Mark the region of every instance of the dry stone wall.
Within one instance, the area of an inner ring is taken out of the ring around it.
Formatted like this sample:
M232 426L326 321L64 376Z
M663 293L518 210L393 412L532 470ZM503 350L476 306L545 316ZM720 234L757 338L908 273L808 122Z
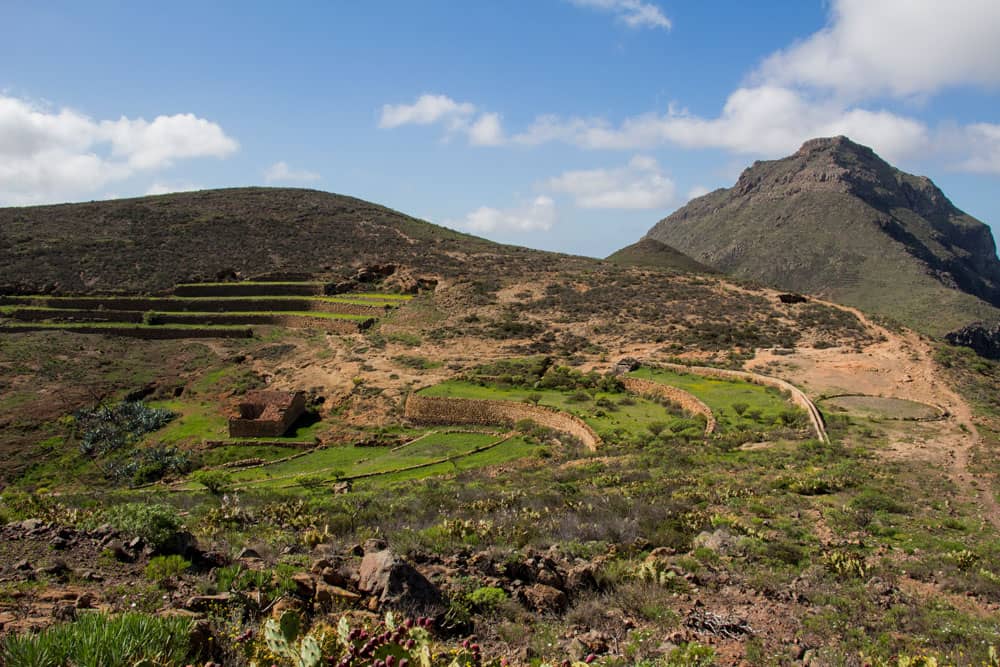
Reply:
M711 410L706 404L692 394L676 387L643 379L628 376L620 378L623 385L627 391L643 396L650 396L666 399L678 405L686 412L704 416L706 420L705 435L710 435L717 429L717 423Z
M776 388L788 394L792 403L806 411L813 429L818 439L824 442L829 442L829 438L825 428L821 414L812 401L799 389L793 385L781 379L749 372L708 367L690 366L679 364L664 363L656 366L664 369L680 373L685 373L714 378L749 382L763 386Z
M9 318L21 321L36 322L57 319L64 321L112 322L135 323L142 323L144 316L143 311L121 311L99 310L66 309L50 310L39 310L27 308L20 308L11 312Z
M324 294L324 285L320 283L304 283L296 284L282 283L269 284L265 283L249 284L232 283L219 285L203 284L177 285L173 291L174 296L189 297L261 296L320 296Z
M224 328L201 327L178 328L156 326L152 327L78 326L61 326L57 327L25 325L16 327L8 326L0 326L0 333L21 333L39 331L65 331L75 333L120 336L150 340L165 339L229 338L251 338L253 334L250 328Z
M170 297L155 298L151 297L107 297L95 298L2 296L0 300L0 305L17 305L36 306L61 309L129 311L212 312L253 312L284 311L321 312L378 317L385 314L386 308L382 306L353 303L328 301L306 298L208 298L196 300Z
M407 400L404 411L405 417L413 422L431 424L513 425L522 420L528 420L541 426L569 434L579 440L590 450L596 450L602 441L593 429L581 419L573 415L544 406L539 406L513 401L505 401L443 397L431 397L411 394Z
M252 325L271 325L289 328L304 328L320 330L332 333L353 333L368 327L374 322L374 318L366 320L360 320L312 317L307 316L258 313L237 315L223 314L206 314L192 315L157 313L154 320L158 324Z

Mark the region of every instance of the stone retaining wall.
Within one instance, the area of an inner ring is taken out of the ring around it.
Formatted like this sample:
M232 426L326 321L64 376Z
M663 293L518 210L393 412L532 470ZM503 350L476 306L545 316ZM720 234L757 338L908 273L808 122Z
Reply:
M83 334L94 334L129 337L151 340L162 339L232 338L251 338L253 334L252 330L248 328L239 328L227 329L206 327L202 328L175 328L159 326L151 327L89 327L85 325L52 327L27 325L14 327L6 326L0 326L0 333L19 333L43 331L64 331Z
M623 385L627 391L643 396L651 396L665 399L680 406L684 411L694 414L701 415L706 418L705 435L710 435L716 430L717 423L711 410L704 402L688 392L676 387L653 381L632 377L625 376L620 378Z
M239 315L221 314L203 314L191 315L167 313L157 313L154 320L158 324L193 324L216 325L271 325L289 328L303 328L320 330L332 333L353 333L370 327L375 319L360 320L314 317L299 315L288 315L259 313Z
M8 317L20 321L36 322L57 319L61 321L77 320L82 321L99 322L143 323L144 313L140 311L123 311L101 310L71 309L45 310L38 310L27 308L21 308L13 311Z
M818 439L824 442L829 442L829 438L825 428L821 414L812 401L799 389L793 385L781 379L750 372L697 366L687 366L682 364L662 363L655 366L678 373L684 373L726 380L732 380L743 381L764 386L776 388L788 394L792 403L806 411L813 429Z
M64 298L4 296L0 298L0 305L26 305L61 309L127 311L214 312L226 313L231 312L304 311L321 312L378 317L385 314L386 308L382 306L353 303L332 302L306 298L261 298L203 299L193 300L169 297L158 298L144 297Z
M201 284L179 285L174 288L173 295L181 297L215 297L238 296L322 296L324 292L324 284L320 283L312 284L308 283L296 284L250 284L233 283L217 285Z
M522 420L529 420L541 426L566 433L578 439L590 450L596 450L602 440L591 427L578 417L546 406L537 406L522 402L423 396L413 393L408 397L404 410L405 417L413 422L432 424L466 424L511 426Z

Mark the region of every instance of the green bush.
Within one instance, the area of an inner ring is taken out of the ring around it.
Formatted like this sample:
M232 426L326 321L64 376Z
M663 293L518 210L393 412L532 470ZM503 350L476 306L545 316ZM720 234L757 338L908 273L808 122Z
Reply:
M152 558L146 566L144 572L146 578L151 581L156 582L160 582L168 578L179 576L191 566L191 562L178 555L170 555L166 556L159 556Z
M115 529L127 534L142 538L146 543L157 549L163 549L176 539L182 528L182 522L176 509L172 506L161 504L128 503L111 507L102 514L103 521L109 524Z
M232 479L229 474L219 470L205 470L197 472L191 476L192 481L201 484L213 495L219 495L232 483Z
M477 610L483 612L491 611L507 600L509 596L502 588L488 586L478 588L469 593L468 598L469 603Z
M23 667L47 667L67 665L94 667L131 667L140 660L152 660L155 664L174 665L184 664L195 657L190 652L188 637L190 621L182 618L163 618L134 613L112 616L91 612L73 622L54 626L37 634L25 634L6 638L0 648L0 664Z

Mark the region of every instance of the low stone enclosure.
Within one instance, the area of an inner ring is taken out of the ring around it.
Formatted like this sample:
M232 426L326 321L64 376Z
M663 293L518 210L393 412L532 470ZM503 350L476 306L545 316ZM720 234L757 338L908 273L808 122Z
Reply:
M649 396L665 399L680 406L683 410L689 413L704 416L706 420L705 435L710 435L717 429L717 422L709 406L693 395L686 391L669 385L639 378L623 376L620 380L627 391L642 396Z
M404 416L413 423L434 424L472 424L486 426L500 425L511 426L522 420L528 420L541 426L569 434L577 439L591 451L595 451L601 443L601 439L593 429L580 418L553 408L514 401L506 401L441 397L429 397L410 393L404 408Z
M279 437L285 434L292 425L305 412L305 396L303 392L289 392L270 390L259 390L247 393L237 406L237 414L228 420L229 436L235 438L258 437Z
M829 438L821 414L812 401L799 389L793 385L781 379L750 372L670 363L658 363L655 367L679 373L684 373L727 380L738 380L775 388L788 394L792 403L806 411L811 425L816 436L821 442L829 443Z

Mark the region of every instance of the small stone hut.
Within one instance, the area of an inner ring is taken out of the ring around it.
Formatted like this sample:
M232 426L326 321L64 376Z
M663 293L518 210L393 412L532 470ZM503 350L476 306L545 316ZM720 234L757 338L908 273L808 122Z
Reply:
M238 404L236 413L229 418L228 427L230 437L279 437L284 435L292 425L305 411L305 394L300 391L257 390L248 392Z

